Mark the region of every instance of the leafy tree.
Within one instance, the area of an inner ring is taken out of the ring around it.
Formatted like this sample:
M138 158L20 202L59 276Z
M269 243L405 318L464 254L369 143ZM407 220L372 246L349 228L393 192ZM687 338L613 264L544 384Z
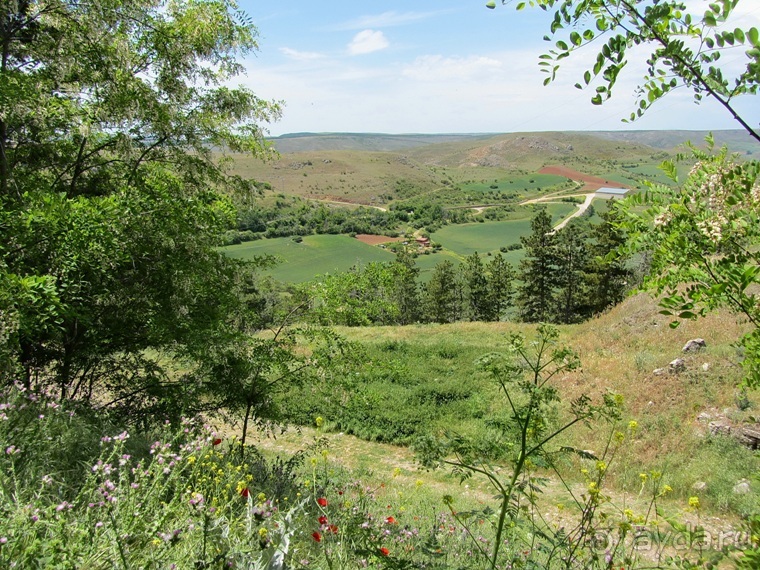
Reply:
M362 266L354 266L349 271L332 275L325 275L306 285L312 305L310 314L317 323L327 325L364 326L375 324L396 324L399 318L399 308L394 299L394 293L396 286L396 278L391 264L375 262Z
M458 320L461 314L461 288L455 267L451 261L446 260L437 264L425 291L426 317L433 322L442 323L450 323Z
M213 158L212 147L248 152L261 157L269 155L259 123L278 117L278 105L262 101L246 88L228 86L242 68L236 59L256 48L256 30L230 0L175 1L137 0L130 2L50 0L3 2L0 6L0 232L0 322L8 323L4 350L23 372L24 381L55 385L62 398L86 398L105 387L119 404L156 403L180 389L166 370L164 352L182 358L191 367L202 361L210 344L228 342L237 335L234 314L243 309L237 296L240 282L239 263L225 259L214 249L222 230L234 224L234 209L218 190L250 193L253 185L229 174ZM6 370L8 381L14 378L15 368Z
M554 313L556 289L558 285L556 244L557 238L553 231L549 214L542 210L534 216L531 222L532 234L520 238L522 244L525 251L525 257L520 261L519 278L522 282L518 289L517 298L520 318L527 322L547 322L553 319Z

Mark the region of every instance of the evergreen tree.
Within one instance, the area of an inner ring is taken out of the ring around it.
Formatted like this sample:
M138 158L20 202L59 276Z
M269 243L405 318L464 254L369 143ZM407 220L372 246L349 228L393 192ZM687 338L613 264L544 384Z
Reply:
M425 298L426 316L428 320L439 323L448 323L456 321L459 317L461 312L461 290L457 276L457 271L451 261L446 260L436 265L431 278L427 285Z
M517 300L521 320L528 322L549 322L553 317L553 312L555 305L555 293L557 286L557 268L556 237L552 229L550 216L544 209L536 214L531 223L532 234L520 238L526 255L520 263L519 276L522 283L518 289Z
M593 227L592 234L591 258L588 271L589 279L589 296L592 301L591 308L592 314L598 313L621 302L629 289L633 286L634 275L632 269L627 266L631 256L620 253L626 241L626 235L619 225L619 214L614 210L609 210L601 215L603 221Z
M490 321L499 321L504 317L506 312L512 305L514 294L514 290L513 283L515 275L513 267L500 255L495 255L487 268L487 308L485 320Z
M589 255L585 237L576 224L571 223L557 233L556 257L557 263L557 300L556 321L564 323L576 322L587 316L588 311L587 307L588 303L586 270L588 265Z
M487 316L489 303L488 292L488 283L482 261L476 252L466 258L464 263L460 268L462 276L462 280L465 286L465 301L466 313L470 320L475 321L489 320Z
M412 255L405 250L400 250L393 265L394 285L393 296L397 307L398 323L404 325L419 322L421 315L419 287L417 281L419 270Z

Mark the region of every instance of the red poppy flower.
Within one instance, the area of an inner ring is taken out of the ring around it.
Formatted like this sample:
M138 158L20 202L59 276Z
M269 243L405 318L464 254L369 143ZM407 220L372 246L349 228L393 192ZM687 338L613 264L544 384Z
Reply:
M215 446L216 446L222 443L222 439L218 438L217 438L213 440L212 445Z
M244 488L240 491L240 495L245 498L248 498L250 494L250 492L248 488L246 488L248 487Z
M388 556L389 554L389 549L385 547L381 547L379 550L382 555L384 556Z
M326 498L325 498L322 497L317 499L317 502L320 507L326 507L328 504L328 502Z
M320 542L322 538L321 534L318 532L316 531L312 533L312 535L313 539L317 542Z
M328 520L326 516L325 515L321 515L318 519L319 524L322 525L326 525L328 522Z
M390 516L386 518L386 523L389 524L396 524L397 521L396 520L393 516Z
M338 526L333 524L329 526L329 531L333 534L337 534L338 532Z

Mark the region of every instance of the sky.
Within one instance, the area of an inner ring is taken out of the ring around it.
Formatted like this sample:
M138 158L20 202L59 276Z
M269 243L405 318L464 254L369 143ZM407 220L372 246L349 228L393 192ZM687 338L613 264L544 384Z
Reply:
M592 90L581 91L573 87L596 58L595 43L563 61L556 80L548 86L541 85L546 75L539 70L539 56L553 46L542 39L549 31L550 15L535 8L516 12L514 4L487 9L485 0L385 0L372 2L356 0L239 0L240 7L251 17L259 33L259 50L245 59L246 74L237 79L262 98L284 102L282 119L268 126L271 136L297 132L453 133L495 133L541 131L656 129L712 130L741 127L715 101L707 100L696 106L688 90L674 90L637 121L629 125L620 121L635 110L635 90L644 75L645 52L635 53L619 79L611 99L602 106L591 105ZM760 27L760 0L743 0L735 25ZM752 96L739 100L738 110L753 125L760 125L760 97ZM745 58L741 49L720 60L724 68L740 65ZM701 14L708 4L703 0L688 0Z

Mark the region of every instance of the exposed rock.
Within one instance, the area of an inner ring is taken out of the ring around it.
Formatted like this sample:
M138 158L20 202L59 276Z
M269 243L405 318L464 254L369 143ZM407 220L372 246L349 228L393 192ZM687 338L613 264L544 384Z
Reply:
M656 368L652 373L653 375L658 376L664 375L667 371L665 368Z
M711 415L706 412L701 412L697 417L697 421L702 422L708 422L712 417Z
M733 488L733 494L748 494L750 491L750 482L746 479L742 479L736 483L736 484Z
M672 373L680 373L686 369L686 365L685 361L681 358L677 358L669 363L669 368Z
M702 370L706 372L709 370L710 366L710 364L706 362L702 364Z
M697 481L692 485L692 489L695 491L702 492L700 491L705 491L707 487L707 483L703 481Z
M708 428L709 432L713 435L730 435L732 431L731 425L725 422L721 421L713 421L708 424Z
M706 343L704 339L700 338L696 338L688 341L683 347L682 352L686 353L691 352L696 352L702 349L706 348Z

